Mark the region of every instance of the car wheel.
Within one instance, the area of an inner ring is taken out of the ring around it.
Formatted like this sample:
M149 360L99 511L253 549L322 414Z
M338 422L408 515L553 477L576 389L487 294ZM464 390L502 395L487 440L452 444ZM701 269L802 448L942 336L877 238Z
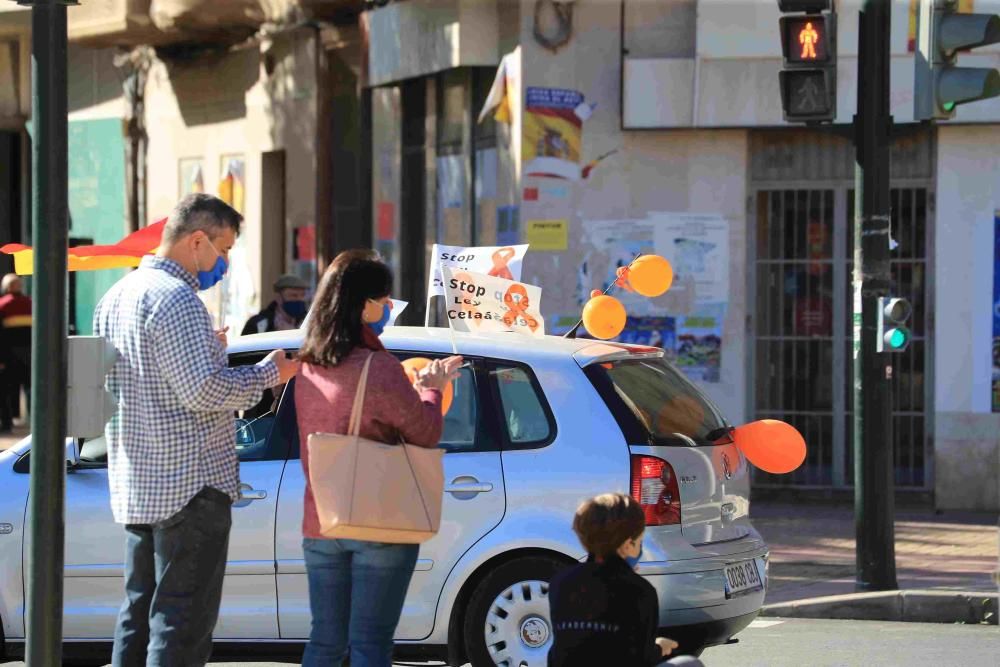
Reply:
M549 611L548 590L552 576L567 565L557 560L543 557L527 557L503 564L486 577L472 593L463 627L467 653L473 667L544 667L547 663L547 655L553 639Z

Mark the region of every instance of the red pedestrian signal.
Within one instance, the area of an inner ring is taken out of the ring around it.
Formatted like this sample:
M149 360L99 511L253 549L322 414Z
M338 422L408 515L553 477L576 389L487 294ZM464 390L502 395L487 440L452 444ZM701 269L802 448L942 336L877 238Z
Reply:
M832 122L836 117L836 13L816 13L830 8L829 3L812 0L800 2L779 2L779 9L784 12L806 12L780 17L779 30L782 45L783 67L779 74L779 84L785 121L813 123Z
M820 64L827 63L830 59L830 52L826 18L821 16L790 17L781 18L781 27L784 57L787 63L815 63Z

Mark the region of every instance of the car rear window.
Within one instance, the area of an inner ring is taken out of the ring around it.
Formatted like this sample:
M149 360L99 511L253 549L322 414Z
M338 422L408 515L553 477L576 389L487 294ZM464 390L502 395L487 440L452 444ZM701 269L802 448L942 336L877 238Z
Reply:
M729 426L718 410L685 376L663 359L632 359L591 365L586 369L586 373L607 403L621 426L627 440L632 444L689 444L692 440L697 445L721 444L730 442Z

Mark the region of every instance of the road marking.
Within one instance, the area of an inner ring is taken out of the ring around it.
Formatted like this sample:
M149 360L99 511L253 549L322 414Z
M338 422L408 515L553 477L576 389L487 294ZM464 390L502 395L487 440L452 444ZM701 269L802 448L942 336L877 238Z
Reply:
M756 619L750 623L748 627L751 628L766 628L785 623L785 621L781 620L768 620Z

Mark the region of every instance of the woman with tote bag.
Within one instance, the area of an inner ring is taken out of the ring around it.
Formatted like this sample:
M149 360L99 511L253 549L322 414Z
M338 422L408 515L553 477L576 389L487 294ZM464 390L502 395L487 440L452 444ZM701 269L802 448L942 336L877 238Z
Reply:
M382 346L378 338L389 301L393 274L370 250L351 250L336 256L319 283L300 356L303 363L294 389L305 483L303 542L312 616L311 636L303 658L303 666L339 667L349 654L351 667L389 667L392 661L393 637L417 558L419 542L435 532L440 518L441 488L440 450L435 451L444 426L441 412L442 390L457 374L463 359L457 356L431 363L415 385L411 385L400 362Z

